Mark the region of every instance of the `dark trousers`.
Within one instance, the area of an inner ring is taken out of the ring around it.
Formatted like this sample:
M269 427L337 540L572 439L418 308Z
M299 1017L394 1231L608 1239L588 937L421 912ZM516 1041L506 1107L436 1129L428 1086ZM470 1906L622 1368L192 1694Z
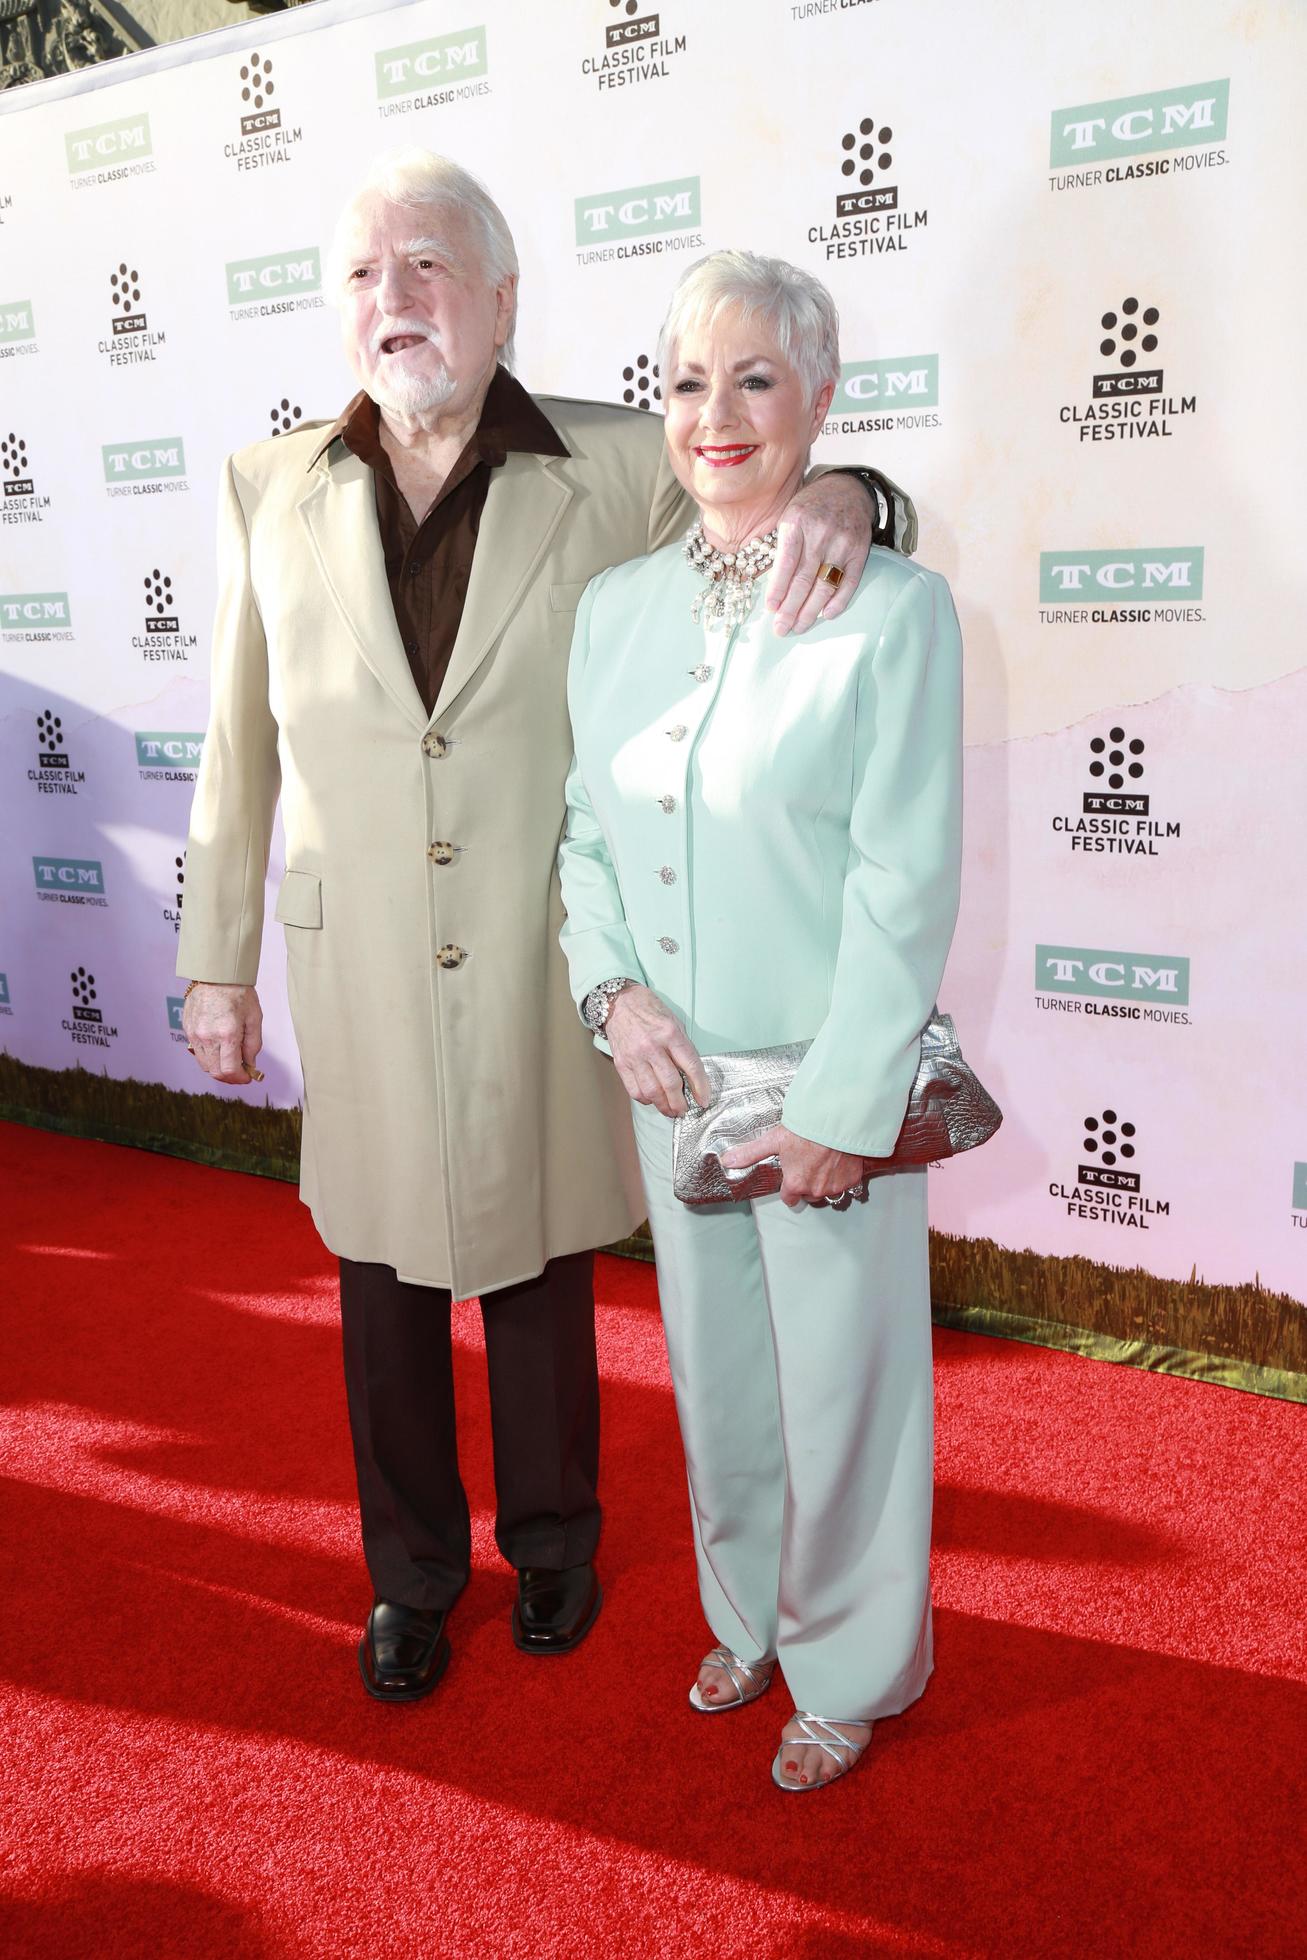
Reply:
M457 1460L449 1291L400 1281L393 1267L341 1259L341 1300L346 1386L358 1484L364 1552L377 1598L428 1609L450 1607L469 1578L470 1518ZM566 1568L592 1559L599 1536L598 1471L599 1415L592 1252L554 1258L539 1277L487 1294L481 1301L488 1370L497 1506L495 1543L514 1567Z

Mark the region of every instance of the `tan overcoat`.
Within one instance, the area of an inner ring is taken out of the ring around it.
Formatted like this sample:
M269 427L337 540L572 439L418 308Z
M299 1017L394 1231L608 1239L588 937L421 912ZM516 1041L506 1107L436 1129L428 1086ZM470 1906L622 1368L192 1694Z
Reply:
M571 453L564 459L513 453L492 475L460 629L434 714L428 718L412 677L390 603L370 469L337 442L315 463L321 424L238 451L225 469L219 530L220 592L213 647L211 716L192 814L178 972L207 981L254 983L260 954L265 873L275 804L281 798L288 867L275 912L286 932L290 1005L305 1077L301 1194L330 1250L466 1296L535 1275L549 1258L618 1238L643 1215L623 1089L578 1018L558 937L562 916L556 867L572 743L566 705L567 664L577 602L593 574L665 543L689 522L689 507L663 461L660 418L597 404L545 399L539 404Z

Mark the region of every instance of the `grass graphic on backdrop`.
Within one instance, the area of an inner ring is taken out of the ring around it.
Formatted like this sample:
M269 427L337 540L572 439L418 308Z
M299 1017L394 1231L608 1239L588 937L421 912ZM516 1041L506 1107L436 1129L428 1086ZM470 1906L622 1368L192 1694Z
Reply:
M1142 1269L1004 1248L990 1241L930 1232L933 1317L942 1324L1094 1350L1094 1336L1134 1351L1115 1355L1179 1373L1211 1373L1238 1386L1241 1371L1270 1370L1299 1381L1257 1382L1250 1373L1246 1385L1307 1400L1307 1305L1254 1283L1210 1285L1194 1270L1187 1282L1160 1278ZM295 1181L298 1175L301 1111L212 1094L177 1091L157 1083L115 1079L79 1068L49 1071L0 1053L0 1119L179 1155L213 1166ZM649 1260L652 1248L647 1226L610 1250ZM1217 1371L1185 1365L1205 1356L1230 1365Z
M55 1071L24 1063L0 1050L0 1119L27 1123L37 1127L160 1151L218 1167L293 1180L299 1175L300 1111L208 1093L187 1094L158 1083L113 1078L77 1067Z

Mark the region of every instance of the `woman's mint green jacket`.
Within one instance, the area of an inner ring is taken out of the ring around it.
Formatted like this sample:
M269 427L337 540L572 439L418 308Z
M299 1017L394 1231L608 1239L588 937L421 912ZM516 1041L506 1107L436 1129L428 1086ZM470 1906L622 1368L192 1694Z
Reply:
M920 1033L935 1002L957 912L960 872L961 644L947 582L890 551L874 548L849 609L800 637L777 638L758 596L749 622L730 631L694 625L690 608L703 583L674 545L601 574L588 585L578 609L569 670L569 701L575 744L559 870L567 918L561 934L577 1005L600 980L624 974L648 984L678 1016L701 1054L812 1039L784 1105L784 1123L799 1136L860 1155L886 1156L894 1149L917 1065Z

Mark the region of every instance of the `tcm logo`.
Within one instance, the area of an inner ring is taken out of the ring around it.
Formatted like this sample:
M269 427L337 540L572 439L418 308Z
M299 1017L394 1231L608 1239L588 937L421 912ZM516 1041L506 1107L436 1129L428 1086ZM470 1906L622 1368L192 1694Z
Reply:
M185 472L184 444L180 436L101 446L105 481L111 483L183 476Z
M1307 1163L1297 1161L1294 1165L1293 1183L1292 1210L1307 1212ZM0 1001L8 999L7 990L0 994ZM0 976L0 988L4 985L3 976Z
M1047 552L1040 553L1039 593L1041 603L1106 595L1154 593L1161 599L1173 594L1197 601L1203 594L1204 549L1200 547L1177 547Z
M1114 1109L1105 1109L1100 1116L1087 1116L1083 1122L1082 1157L1091 1157L1093 1161L1079 1165L1078 1179L1081 1184L1138 1193L1141 1185L1140 1174L1119 1167L1136 1157L1136 1124L1120 1118Z
M887 146L893 139L893 129L887 124L877 125L876 119L866 116L861 119L856 130L848 130L842 134L840 172L848 187L836 198L836 217L843 218L896 209L898 200L897 187L876 182L892 168L892 156Z
M11 430L7 436L0 436L0 486L5 497L30 496L34 490L34 484L30 471L31 467L26 440Z
M112 332L117 335L139 332L147 327L147 315L139 310L141 300L140 275L136 269L130 269L124 260L110 275L111 309L121 309L121 313L114 311L112 317Z
M30 301L15 301L0 304L0 344L11 343L33 339L35 335L34 321Z
M147 732L135 732L137 765L142 769L195 769L199 763L204 738L202 732Z
M1134 372L1140 353L1150 357L1157 351L1159 336L1151 330L1159 323L1160 313L1156 306L1141 307L1139 299L1132 295L1121 301L1119 312L1111 308L1100 316L1099 327L1105 336L1099 341L1099 354L1109 358L1118 355L1121 372L1114 371L1093 376L1093 394L1096 399L1127 393L1158 393L1163 387L1163 371L1151 362Z
M281 253L231 262L225 267L229 304L234 307L265 296L296 296L317 292L321 286L321 269L319 248L313 247L290 253Z
M0 596L0 630L15 631L39 627L69 627L71 623L68 597L67 593L29 593Z
M1126 157L1223 140L1227 130L1229 81L1222 80L1053 111L1051 119L1050 165L1055 168Z
M635 186L610 193L575 199L576 244L580 245L635 238L659 232L696 228L700 225L700 178L690 177L659 183Z
M638 17L638 0L609 0L610 7L623 13L625 17L616 23L607 26L605 32L605 46L610 49L645 40L657 39L660 31L660 19L657 13Z
M0 973L0 1007L8 1008L11 1004L9 985L6 974Z
M930 355L844 364L829 414L895 407L918 408L938 406L938 355Z
M487 71L485 27L476 27L378 52L375 56L376 86L378 99L412 93L439 80L460 81L483 76Z
M184 1002L184 997L166 997L167 1018L169 1030L174 1033L181 1034L183 1030L182 1014Z
M106 165L149 157L153 153L148 114L143 112L135 116L84 128L67 134L65 140L68 168L73 175Z
M1036 991L1069 994L1087 998L1115 998L1146 1001L1158 1000L1180 1007L1189 1003L1190 967L1189 958L1119 952L1079 947L1036 945L1035 980Z
M103 866L97 861L73 860L50 857L34 857L32 861L36 888L43 892L72 892L89 895L104 896Z

